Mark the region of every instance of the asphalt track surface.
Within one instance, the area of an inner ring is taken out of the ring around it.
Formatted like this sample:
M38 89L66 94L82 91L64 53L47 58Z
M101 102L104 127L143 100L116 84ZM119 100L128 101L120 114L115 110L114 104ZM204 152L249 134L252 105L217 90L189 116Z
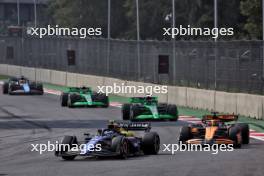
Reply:
M39 175L44 176L48 175L53 176L81 175L98 176L166 176L172 176L176 175L185 176L197 176L195 175L208 176L214 175L221 176L225 175L232 176L263 176L264 170L264 142L251 139L251 144L235 150L231 152L220 152L214 155L209 152L177 152L173 155L167 151L155 156L147 156L133 157L125 160L111 159L113 158L103 159L79 158L73 161L64 161L60 158L55 157L53 152L45 152L41 154L31 151L32 147L31 144L44 143L45 145L49 139L52 142L59 140L65 135L74 135L81 137L84 132L96 132L96 128L104 128L109 119L121 119L121 115L120 108L115 107L103 108L80 108L76 109L62 108L59 103L59 97L54 95L34 96L10 96L0 94L0 175L17 175L34 176ZM158 132L161 138L161 144L177 143L180 127L187 123L179 121L177 122L156 122L152 124L153 130Z

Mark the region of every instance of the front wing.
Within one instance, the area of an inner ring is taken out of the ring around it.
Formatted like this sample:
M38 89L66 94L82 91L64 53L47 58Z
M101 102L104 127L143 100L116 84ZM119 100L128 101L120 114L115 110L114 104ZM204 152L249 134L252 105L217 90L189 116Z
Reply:
M151 115L139 115L135 117L136 118L132 120L139 120L137 121L144 120L174 120L178 118L169 114L159 114L158 116L154 116L150 114Z
M224 138L226 139L213 139L208 141L204 139L191 139L186 141L187 144L200 144L202 145L207 144L211 145L216 144L226 144L224 145L233 144L234 146L234 141L233 141L230 139Z

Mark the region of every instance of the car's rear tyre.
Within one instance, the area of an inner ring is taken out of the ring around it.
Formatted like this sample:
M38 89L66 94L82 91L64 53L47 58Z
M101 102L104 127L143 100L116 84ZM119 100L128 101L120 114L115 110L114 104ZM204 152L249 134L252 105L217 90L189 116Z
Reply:
M3 94L8 94L9 84L8 82L4 82L2 89L3 89Z
M62 93L61 96L60 101L61 99L61 106L63 107L67 106L68 100L68 95L69 97L68 93Z
M65 145L65 147L60 146L62 147L58 150L61 150L58 152L61 152L61 155L64 160L74 160L77 155L65 155L65 153L69 151L73 146L74 145L78 146L76 145L78 145L77 138L74 136L63 136L65 137L61 140L63 141L60 143Z
M126 104L128 103L122 105L122 114L123 120L129 120L130 118L130 104Z
M106 108L109 107L109 97L105 95L107 94L103 94L102 97L102 102L105 104L102 106Z
M242 140L242 144L249 144L250 139L249 126L248 124L243 123L239 123L235 125L238 126L240 128L241 132Z
M36 88L39 92L39 95L43 95L44 93L43 84L39 83L36 83Z
M158 154L160 147L160 139L159 135L155 132L149 132L145 134L142 140L142 150L145 155L154 155Z
M123 159L127 158L127 157L129 153L129 146L128 142L124 136L117 136L112 139L111 149L112 151L117 153L117 157Z
M173 118L169 120L176 121L178 120L178 113L177 106L175 105L169 105L171 104L167 105L167 113L172 116L173 116Z
M238 135L240 133L240 129L239 127L235 125L235 126L230 127L229 132L229 138L234 142L234 146L232 147L236 148L240 148L241 147L241 143L239 142Z
M179 138L179 142L186 143L186 141L187 141L192 138L192 135L190 127L186 126L183 126L181 129Z

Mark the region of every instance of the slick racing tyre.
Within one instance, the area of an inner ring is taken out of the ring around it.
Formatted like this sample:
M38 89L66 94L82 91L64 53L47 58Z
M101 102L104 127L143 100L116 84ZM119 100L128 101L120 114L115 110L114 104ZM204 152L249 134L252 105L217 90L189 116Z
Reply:
M80 96L75 94L69 94L68 99L68 100L67 104L69 108L74 108L74 105L72 105L80 99Z
M192 138L191 130L190 127L186 126L183 126L181 129L179 138L179 142L186 143L186 141Z
M104 107L106 108L109 107L109 97L105 95L107 94L102 94L101 97L102 95L102 101L104 104L103 108Z
M92 101L96 102L100 102L104 104L104 105L101 106L106 108L109 107L109 97L105 94L101 93L93 92L92 97Z
M149 132L145 134L142 140L142 150L145 155L154 155L158 154L160 147L160 140L159 135L155 132Z
M123 159L127 158L127 157L129 153L129 145L127 139L123 136L117 136L112 139L111 149L112 151L117 153L117 157Z
M126 104L128 103L122 105L122 114L123 120L129 120L130 116L130 104Z
M65 107L66 105L67 107L68 99L68 95L70 94L66 93L62 93L60 98L61 102L61 106Z
M240 148L241 146L241 142L240 142L238 137L240 134L239 135L240 131L240 128L236 125L231 127L230 126L229 133L229 137L233 142L234 140L234 146L232 147L236 148Z
M39 91L39 95L43 95L44 93L43 84L39 83L36 83L36 90L38 90Z
M69 150L75 146L79 145L78 144L76 136L64 136L64 138L62 140L61 144L64 144L64 146L61 146L59 149L59 151L55 151L55 156L56 154L56 152L61 152L61 155L64 160L74 160L74 158L78 155L68 155L66 154Z
M136 105L132 105L130 109L130 115L129 113L130 117L131 122L132 121L136 121L137 120L136 117L140 115L140 111L138 106Z
M10 83L4 82L2 89L3 90L3 94L8 94L9 84Z
M175 118L171 119L173 121L177 121L178 119L178 113L177 106L175 105L169 105L171 104L167 105L167 113Z
M9 95L14 95L13 91L17 89L15 84L12 83L9 85L8 92Z
M239 123L234 126L238 126L240 128L241 132L242 140L242 144L249 144L250 139L249 134L249 125L244 123Z

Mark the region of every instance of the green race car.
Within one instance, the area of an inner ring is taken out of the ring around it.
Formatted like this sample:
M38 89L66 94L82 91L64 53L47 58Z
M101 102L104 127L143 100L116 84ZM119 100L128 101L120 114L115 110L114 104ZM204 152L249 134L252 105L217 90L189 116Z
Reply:
M177 106L175 105L162 103L158 103L158 101L157 97L134 97L130 98L130 103L124 104L123 104L122 108L123 120L130 120L134 121L147 120L168 120L177 121L178 119L178 113Z
M80 87L82 88L76 87L70 87L67 91L62 93L61 96L60 101L61 99L61 106L76 107L90 107L94 106L107 107L109 106L109 100L108 96L105 95L107 94L98 93L94 91L89 87Z

